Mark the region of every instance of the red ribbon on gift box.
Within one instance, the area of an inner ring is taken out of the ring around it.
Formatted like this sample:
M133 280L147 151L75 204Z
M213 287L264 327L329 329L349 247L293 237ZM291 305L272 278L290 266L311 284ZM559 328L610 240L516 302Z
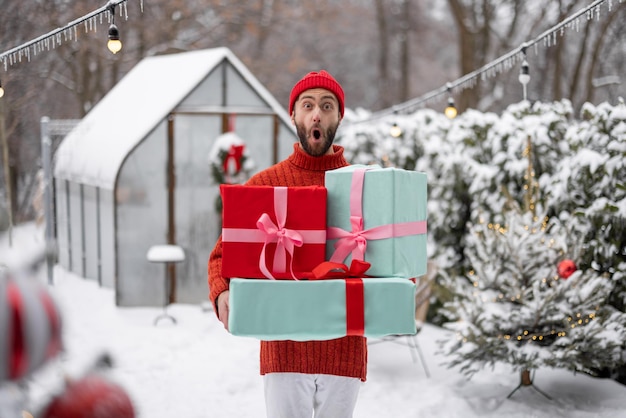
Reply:
M310 280L339 279L345 279L346 287L346 323L347 335L352 336L363 336L365 331L364 316L364 287L362 278L366 277L364 273L368 270L371 264L360 260L352 260L350 267L344 264L330 261L324 262L320 264L313 269L313 276Z
M367 246L367 240L375 240L421 234L427 233L427 225L426 221L417 221L383 225L365 230L362 211L362 199L364 179L367 168L358 168L353 171L350 193L350 215L351 231L347 231L337 227L327 227L327 239L338 239L334 246L335 250L329 261L338 262L345 260L349 253L352 253L352 259L363 260Z
M365 331L364 316L364 289L363 280L360 278L347 278L346 280L346 320L347 336L363 336Z

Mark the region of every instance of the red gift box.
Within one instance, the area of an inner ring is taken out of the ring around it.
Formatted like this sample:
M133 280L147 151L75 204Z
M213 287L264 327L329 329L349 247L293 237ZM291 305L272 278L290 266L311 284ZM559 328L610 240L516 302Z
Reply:
M224 184L220 186L223 206L222 237L222 277L298 279L311 276L311 270L325 260L326 228L326 189L321 186L291 187L251 186Z

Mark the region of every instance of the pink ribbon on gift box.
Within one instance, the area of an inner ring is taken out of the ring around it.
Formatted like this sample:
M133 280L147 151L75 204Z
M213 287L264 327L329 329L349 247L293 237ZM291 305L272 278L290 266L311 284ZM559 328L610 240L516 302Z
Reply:
M334 246L335 250L330 259L331 262L342 262L351 252L353 260L364 260L368 240L372 240L392 238L420 234L425 234L427 230L427 225L426 221L416 221L382 225L365 230L364 225L362 211L362 199L364 179L367 168L358 168L353 171L350 193L350 216L351 232L337 227L327 227L327 239L338 239Z
M287 254L290 255L289 271L293 279L298 280L293 271L293 258L295 247L300 247L306 243L323 244L326 240L326 230L298 230L286 228L288 187L274 187L274 212L277 223L274 223L268 213L263 213L256 222L256 229L234 228L222 228L222 241L235 242L264 243L259 259L259 268L265 277L269 279L275 279L266 264L266 248L269 243L276 242L276 249L274 255L272 272L277 273L284 273L287 269Z

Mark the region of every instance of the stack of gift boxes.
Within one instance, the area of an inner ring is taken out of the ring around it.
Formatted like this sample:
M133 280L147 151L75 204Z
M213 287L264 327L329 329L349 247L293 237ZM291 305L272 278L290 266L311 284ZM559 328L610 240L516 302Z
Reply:
M427 188L426 174L419 172L373 166L353 165L326 172L324 186L286 187L222 185L223 213L222 243L223 247L222 275L230 279L230 298L229 329L232 334L268 340L326 340L351 335L374 337L415 333L415 278L425 275L427 258L426 248Z

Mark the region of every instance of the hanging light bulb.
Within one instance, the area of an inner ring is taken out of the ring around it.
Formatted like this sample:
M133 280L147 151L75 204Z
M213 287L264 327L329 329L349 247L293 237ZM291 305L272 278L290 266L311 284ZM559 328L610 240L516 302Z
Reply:
M530 80L529 69L529 65L525 58L520 69L520 73L518 78L520 83L524 85L528 84Z
M529 66L528 62L526 58L526 45L524 44L521 49L522 54L523 56L523 60L518 78L519 82L523 85L523 101L527 100L527 86L530 80L529 70Z
M119 31L117 27L114 22L115 10L115 6L111 4L109 11L112 17L111 24L108 30L108 39L107 47L114 55L122 49L122 44L119 35Z
M390 135L394 138L396 138L400 137L403 133L402 129L398 126L396 121L394 120L393 124L389 131ZM394 109L393 114L395 119L398 113L397 109Z
M398 126L396 122L394 122L390 130L390 135L395 138L396 138L400 137L403 133L402 129Z
M447 87L447 92L449 96L447 104L447 106L444 111L445 116L449 118L449 119L453 119L457 116L458 112L453 98L452 95L452 85L449 81L446 85Z
M2 84L0 79L0 98L2 98L4 94L4 89L2 88Z
M448 100L448 102L447 107L446 107L444 112L445 116L449 118L449 119L453 119L457 116L458 112L453 98L451 96Z
M107 47L114 55L122 49L122 44L119 35L119 31L116 25L112 23L109 28L108 33L108 39Z
M522 84L523 88L523 100L527 100L527 86L530 80L529 69L529 65L525 58L520 69L520 73L518 79L521 84Z

